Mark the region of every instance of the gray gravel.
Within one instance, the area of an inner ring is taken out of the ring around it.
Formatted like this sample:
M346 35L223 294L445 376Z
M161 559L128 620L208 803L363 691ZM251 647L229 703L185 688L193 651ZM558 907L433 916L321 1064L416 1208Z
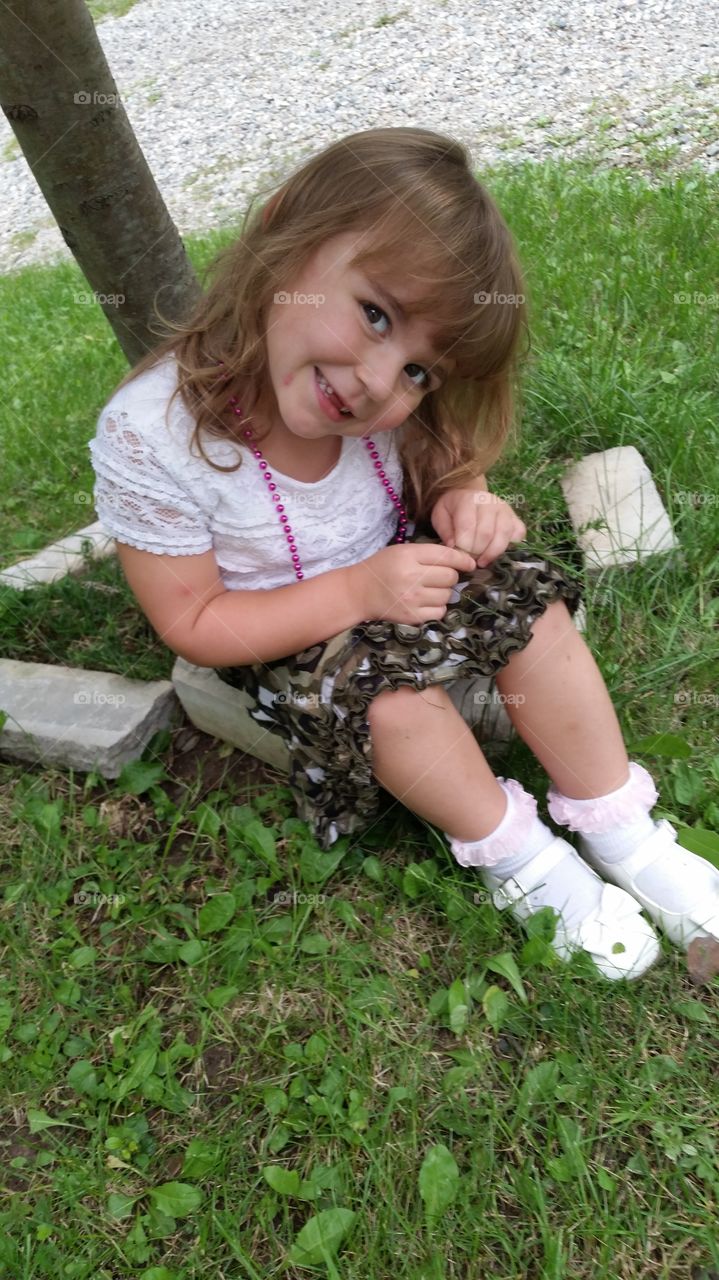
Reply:
M182 233L233 222L256 187L279 180L294 164L332 140L366 127L413 124L448 132L469 145L478 168L499 161L590 155L601 165L629 167L654 181L695 163L708 174L719 170L719 28L717 4L711 0L575 0L572 4L538 0L412 0L411 9L396 0L234 0L141 0L125 16L100 22L98 31L125 107L172 217ZM0 167L5 215L0 226L0 271L71 257L5 120L0 116Z

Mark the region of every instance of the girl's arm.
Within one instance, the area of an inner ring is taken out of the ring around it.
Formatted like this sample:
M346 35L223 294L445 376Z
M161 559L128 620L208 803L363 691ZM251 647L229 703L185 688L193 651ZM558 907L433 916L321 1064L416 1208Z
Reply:
M365 620L366 606L358 565L334 570L278 588L263 590L226 590L213 551L191 556L158 555L117 542L118 557L131 590L160 639L175 653L198 666L239 666L272 661L301 651Z

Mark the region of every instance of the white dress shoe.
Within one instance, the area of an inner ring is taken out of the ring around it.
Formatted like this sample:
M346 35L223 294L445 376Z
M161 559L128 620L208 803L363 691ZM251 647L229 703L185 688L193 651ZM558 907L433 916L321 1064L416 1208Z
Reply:
M579 842L582 857L605 878L610 880L632 895L675 945L686 950L690 942L697 938L711 938L719 940L719 872L708 861L678 845L676 830L668 820L660 819L655 825L655 832L617 863L606 862L590 851L580 835ZM672 910L669 890L658 900L641 891L636 884L637 877L660 857L670 853L673 869L684 890L693 883L696 891L692 909L680 911Z
M582 920L568 928L561 913L553 906L558 915L555 935L550 945L562 959L568 959L577 949L588 952L602 975L611 980L637 978L652 966L661 954L660 944L652 927L642 916L640 903L634 897L611 884L606 884L584 863L585 871L603 885L600 901ZM498 909L508 909L517 920L523 922L543 907L553 905L542 896L542 886L548 872L564 860L583 862L573 847L559 836L526 863L515 875L501 879L487 868L479 868L481 880L492 892L492 900Z

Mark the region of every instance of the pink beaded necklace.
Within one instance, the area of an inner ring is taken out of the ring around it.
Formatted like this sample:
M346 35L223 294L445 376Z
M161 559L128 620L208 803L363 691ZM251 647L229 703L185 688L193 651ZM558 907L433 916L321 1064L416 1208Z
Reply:
M297 579L301 581L304 577L301 561L296 546L292 530L276 485L273 481L267 462L255 444L253 449L254 455L259 460L259 466L269 489L287 540ZM397 533L390 543L401 543L405 542L407 520L405 507L393 489L384 471L375 443L367 437L362 437L372 459L380 481L400 513ZM236 396L231 396L230 402L236 415L241 416L243 410L238 406ZM252 442L255 433L248 428L243 431L243 436ZM220 367L224 367L224 362L216 362Z

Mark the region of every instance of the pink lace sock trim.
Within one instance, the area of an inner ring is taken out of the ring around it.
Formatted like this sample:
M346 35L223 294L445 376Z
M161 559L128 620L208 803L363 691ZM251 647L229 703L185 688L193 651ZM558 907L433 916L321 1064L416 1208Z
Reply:
M497 828L486 837L474 842L464 842L448 837L452 853L461 866L492 866L510 856L521 852L537 816L537 801L517 780L500 778L496 779L507 795L508 808Z
M585 835L606 832L615 827L635 822L648 814L660 797L653 780L647 769L635 762L629 761L629 779L618 789L600 797L581 799L566 797L552 784L547 793L548 810L553 820Z

